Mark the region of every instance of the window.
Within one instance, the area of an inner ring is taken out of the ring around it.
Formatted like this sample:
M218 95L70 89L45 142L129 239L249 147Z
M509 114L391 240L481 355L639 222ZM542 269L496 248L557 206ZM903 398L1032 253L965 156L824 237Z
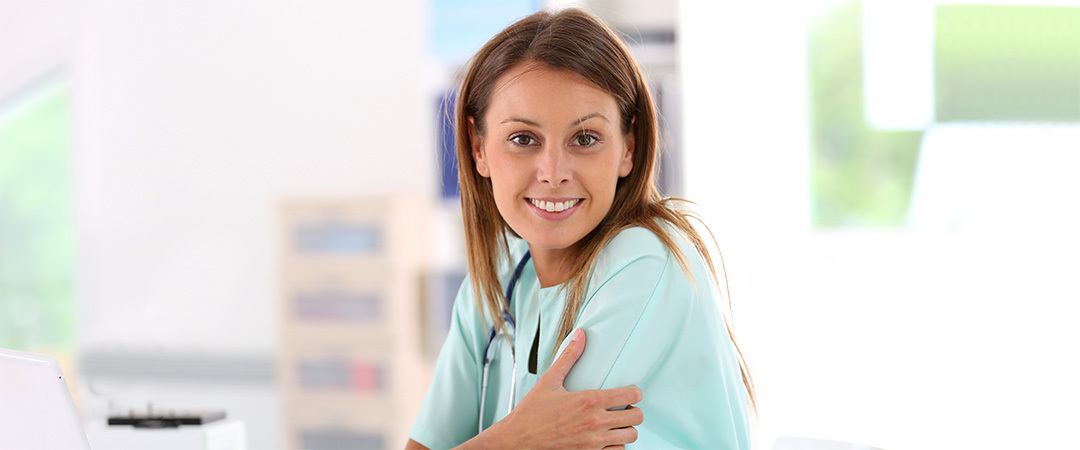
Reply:
M853 1L841 5L811 24L808 39L810 110L811 221L815 227L981 227L1008 222L1025 226L1053 222L1044 209L1028 207L1030 201L1061 191L1055 169L1075 163L1076 136L1080 126L1080 26L1080 8L1060 6L950 4L903 6L911 15L873 8L886 2ZM873 108L893 116L914 104L916 120L907 120L905 126L883 126ZM878 88L893 91L884 97L894 102L867 101ZM874 36L886 42L885 46L870 47ZM872 70L881 61L889 70ZM879 74L889 80L872 80ZM1018 201L1001 203L1007 197Z
M20 94L0 105L0 347L24 349L50 349L71 350L75 343L76 310L74 300L74 217L71 160L71 95L66 83L51 83Z

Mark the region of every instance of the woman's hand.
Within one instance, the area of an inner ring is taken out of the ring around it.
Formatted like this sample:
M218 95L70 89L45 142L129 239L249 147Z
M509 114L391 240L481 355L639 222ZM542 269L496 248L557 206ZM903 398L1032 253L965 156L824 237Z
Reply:
M566 375L582 354L586 342L583 330L575 330L572 340L564 351L513 411L506 417L473 439L463 444L461 448L592 448L619 447L637 440L637 431L634 427L644 422L642 410L629 405L642 401L642 391L635 386L606 390L591 390L576 392L567 392L563 385ZM609 410L623 407L627 409Z

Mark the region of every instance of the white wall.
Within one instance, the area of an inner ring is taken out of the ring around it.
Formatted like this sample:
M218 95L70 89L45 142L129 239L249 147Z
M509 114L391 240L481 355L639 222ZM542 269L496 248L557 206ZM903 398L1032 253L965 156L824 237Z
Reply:
M27 2L15 0L0 0L0 42L6 43L0 47L0 101L4 102L2 109L7 110L30 90L43 82L47 82L58 69L71 59L78 26L78 13L72 10L73 4L70 0L45 0L38 2Z
M109 355L179 354L188 360L203 355L240 355L242 361L275 361L278 342L279 200L307 196L357 196L390 193L435 195L434 104L426 73L426 13L424 0L377 2L336 1L296 2L155 0L45 1L0 0L0 101L19 97L40 80L65 80L73 87L73 169L77 212L77 293L80 351ZM247 423L251 448L276 448L279 429L276 385L264 381L243 389L196 380L178 384L174 380L129 382L83 377L82 408L91 415L105 415L108 401L121 408L153 400L160 407L221 408Z
M349 196L385 193L428 193L434 190L434 143L429 119L434 113L422 72L426 49L423 1L368 2L194 2L178 1L103 1L86 4L74 62L76 163L79 229L79 298L82 321L82 347L159 348L184 351L273 353L277 342L278 200L298 196Z
M1080 372L1075 363L1076 343L1080 341L1080 286L1076 282L1080 236L1055 226L1014 228L991 223L977 230L813 231L809 228L806 100L805 25L814 4L791 2L681 2L679 33L683 59L687 196L701 204L726 252L735 305L737 331L747 343L747 353L755 373L761 403L760 426L754 448L769 449L777 436L788 435L856 442L892 450L971 448L987 449L1057 448L1075 441ZM1000 181L1022 189L1022 183L1004 176Z

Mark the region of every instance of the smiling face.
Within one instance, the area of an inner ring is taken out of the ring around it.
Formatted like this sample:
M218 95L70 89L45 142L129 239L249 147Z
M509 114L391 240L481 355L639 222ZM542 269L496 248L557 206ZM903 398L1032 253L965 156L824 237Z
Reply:
M478 174L490 179L497 208L508 225L527 242L537 263L561 258L565 251L597 226L612 207L617 181L632 171L633 133L623 135L618 106L613 96L572 72L552 70L526 62L509 70L497 80L480 132L476 123L469 124L473 154Z

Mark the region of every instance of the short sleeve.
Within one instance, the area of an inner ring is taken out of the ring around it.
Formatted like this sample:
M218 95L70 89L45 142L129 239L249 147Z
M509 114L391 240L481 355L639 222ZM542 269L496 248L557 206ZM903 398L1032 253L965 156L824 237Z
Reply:
M639 229L632 229L620 233L601 255L591 281L588 296L578 316L576 327L585 330L587 339L585 351L568 374L564 384L568 390L603 389L623 386L610 386L607 380L620 357L623 353L632 334L648 309L653 298L653 293L662 277L667 261L666 253L662 247L644 248L638 247L638 251L626 252L628 238L627 233L652 233ZM651 242L647 239L633 239L638 244ZM559 351L569 342L565 339Z
M453 307L450 328L437 360L433 380L427 392L416 420L409 434L410 438L431 449L453 448L476 436L479 413L480 368L481 328L477 323L480 319L472 297L469 278L467 276L459 290Z
M749 448L745 392L733 346L712 294L710 281L694 251L683 246L683 252L691 262L694 279L688 278L675 258L652 232L640 228L624 231L612 242L613 248L598 262L587 300L575 325L587 333L585 352L568 374L565 383L567 390L608 389L634 385L643 390L643 401L637 405L644 411L645 423L638 427L639 439L635 444L644 448Z

